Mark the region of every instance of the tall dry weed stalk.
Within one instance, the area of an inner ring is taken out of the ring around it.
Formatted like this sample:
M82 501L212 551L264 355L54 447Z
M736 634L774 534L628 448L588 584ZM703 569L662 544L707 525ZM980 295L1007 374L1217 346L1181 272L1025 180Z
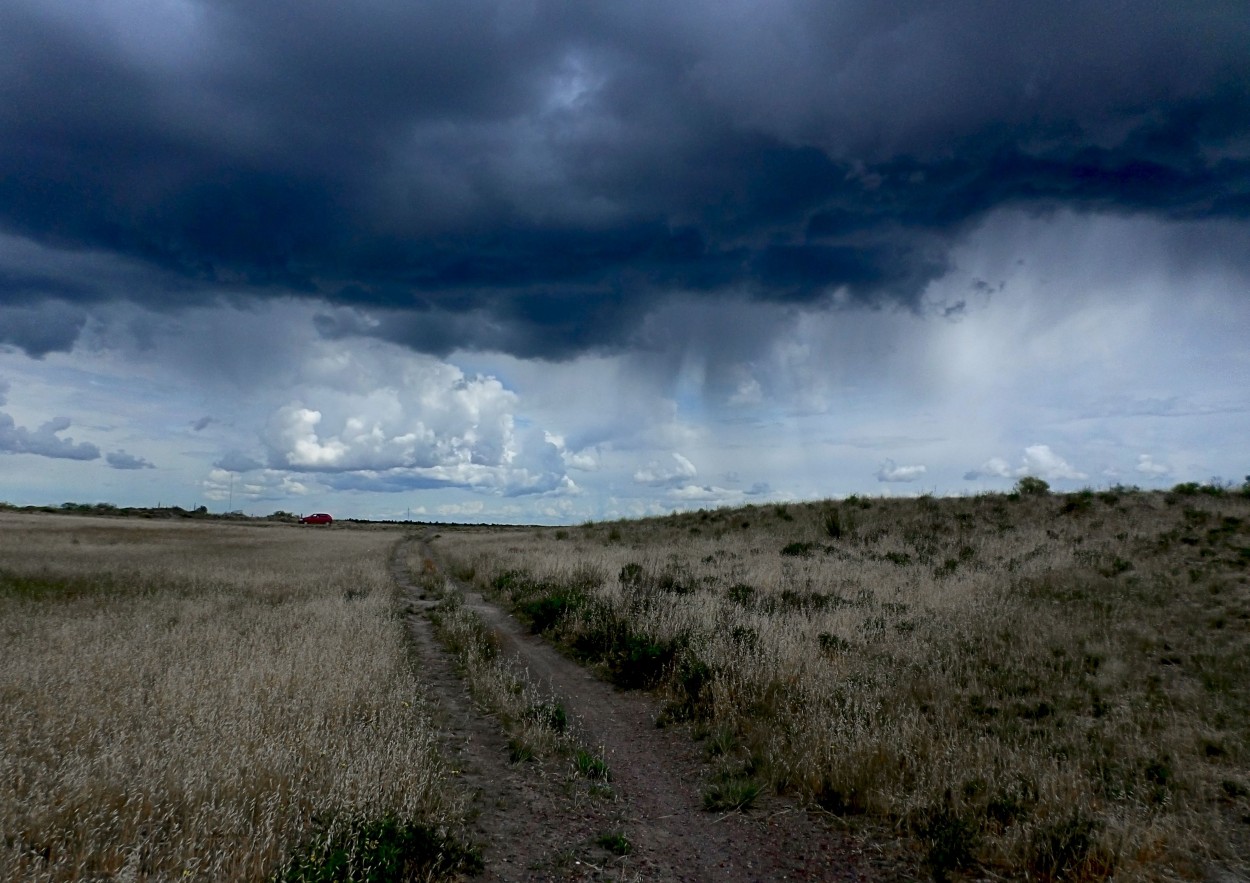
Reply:
M332 838L336 821L389 815L448 828L460 823L462 808L437 755L427 703L412 673L385 563L396 534L383 532L136 522L3 514L0 525L0 880L154 879L261 880L276 872L293 849L316 831Z

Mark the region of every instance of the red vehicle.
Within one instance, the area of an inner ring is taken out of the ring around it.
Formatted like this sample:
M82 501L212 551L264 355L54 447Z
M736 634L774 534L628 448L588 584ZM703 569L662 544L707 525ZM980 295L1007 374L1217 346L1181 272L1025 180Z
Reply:
M322 513L317 513L301 517L298 521L302 524L324 524L328 525L333 523L333 519L330 514Z

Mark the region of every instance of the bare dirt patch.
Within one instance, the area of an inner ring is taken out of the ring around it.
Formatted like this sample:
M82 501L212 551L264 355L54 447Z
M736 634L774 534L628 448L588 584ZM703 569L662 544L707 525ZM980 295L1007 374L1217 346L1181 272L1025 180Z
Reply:
M828 819L775 796L762 796L749 813L713 814L702 809L701 783L707 767L686 735L654 726L659 708L651 698L606 684L535 636L468 585L459 584L467 604L494 630L506 655L515 657L533 679L559 696L585 743L600 747L612 774L612 799L592 798L575 788L552 766L509 764L507 743L497 723L476 707L424 615L409 615L409 628L424 665L426 684L445 710L445 750L470 787L478 814L473 829L483 848L487 880L672 880L676 881L857 880L892 876L848 836L830 827ZM393 559L393 572L418 612L433 605L404 571L402 545ZM632 848L620 858L597 841L610 832L623 834ZM426 545L423 556L434 558Z

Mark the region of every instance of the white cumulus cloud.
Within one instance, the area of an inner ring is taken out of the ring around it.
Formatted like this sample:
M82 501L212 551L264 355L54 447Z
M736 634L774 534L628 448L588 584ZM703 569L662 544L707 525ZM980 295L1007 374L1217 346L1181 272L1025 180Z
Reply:
M397 352L341 350L309 361L300 400L273 410L263 436L269 465L276 469L321 474L323 483L336 489L393 492L448 486L480 489L511 496L526 494L578 494L578 488L566 475L568 468L594 469L593 452L566 450L563 437L517 420L518 396L494 376L469 376L456 366L436 359Z
M879 482L909 482L917 480L927 472L925 465L909 465L899 466L891 459L887 459L875 474Z
M1087 474L1076 469L1061 457L1053 452L1049 446L1040 444L1026 447L1022 466L1016 473L1021 476L1030 475L1051 480L1059 480L1063 479L1080 480L1088 478Z
M636 471L633 477L635 482L655 486L686 482L697 476L697 469L689 459L679 453L673 452L671 455L674 462L673 466L666 466L656 461L649 462L646 467Z
M292 496L306 496L309 492L307 485L288 473L276 470L262 470L251 473L244 479L231 471L217 467L211 470L207 478L200 482L205 498L214 502L224 502L233 501L236 506L248 502L280 501Z
M1019 466L1014 468L1002 457L994 457L982 464L980 468L965 473L965 480L975 480L983 478L1018 478L1026 476L1033 476L1049 480L1082 480L1088 478L1087 474L1078 470L1053 451L1048 444L1035 444L1025 448Z

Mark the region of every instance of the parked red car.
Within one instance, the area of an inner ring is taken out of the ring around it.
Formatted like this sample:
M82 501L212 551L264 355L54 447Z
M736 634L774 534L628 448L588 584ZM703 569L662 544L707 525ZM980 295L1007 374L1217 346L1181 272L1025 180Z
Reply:
M317 513L301 517L299 520L301 524L324 524L328 525L333 523L333 519L330 514L322 513Z

